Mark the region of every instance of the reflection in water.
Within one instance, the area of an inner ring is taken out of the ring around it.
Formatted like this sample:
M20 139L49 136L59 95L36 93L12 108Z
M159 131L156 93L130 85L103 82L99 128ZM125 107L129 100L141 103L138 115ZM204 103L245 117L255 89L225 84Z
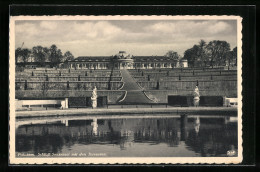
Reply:
M196 117L194 124L195 131L198 136L200 125L200 118L198 117Z
M167 157L186 156L227 156L227 151L232 150L237 151L237 124L233 118L220 117L216 118L194 117L190 117L187 115L181 115L180 118L175 117L169 118L135 118L113 119L101 119L95 118L87 120L67 120L57 119L56 121L33 124L29 123L21 123L16 130L16 153L32 153L36 155L39 153L79 153L98 152L105 153L109 156L163 156Z
M185 141L187 136L187 115L181 115L181 141Z
M97 135L98 133L98 129L97 118L94 118L92 123L91 124L92 128L93 127L92 131L93 135Z

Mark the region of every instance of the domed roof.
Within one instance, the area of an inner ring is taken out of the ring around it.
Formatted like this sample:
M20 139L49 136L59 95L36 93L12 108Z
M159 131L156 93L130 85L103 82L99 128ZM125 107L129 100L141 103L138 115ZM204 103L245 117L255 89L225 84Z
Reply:
M116 54L115 57L115 58L120 59L132 59L132 55L129 54L124 51L118 51L120 52Z

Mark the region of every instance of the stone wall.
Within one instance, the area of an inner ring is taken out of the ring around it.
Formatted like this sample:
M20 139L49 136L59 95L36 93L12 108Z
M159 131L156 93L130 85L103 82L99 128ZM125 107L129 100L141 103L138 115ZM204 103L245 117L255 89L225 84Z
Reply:
M54 76L74 76L74 77L79 75L81 76L98 77L110 77L112 71L110 70L76 70L70 69L64 70L60 69L56 70L51 69L45 70L35 70L27 69L22 72L16 72L16 77L21 77L40 76L44 76L48 75L49 77ZM113 72L113 76L121 77L121 74L119 70L114 70Z
M131 75L135 77L138 76L146 76L150 75L151 78L156 77L173 76L200 76L223 75L237 75L237 71L235 70L231 71L226 70L228 71L198 71L200 72L193 71L195 72L191 71L186 72L184 71L163 71L159 72L151 71L147 72L149 71L131 72Z
M168 99L168 96L172 96L171 95L175 96L179 95L184 96L193 96L193 93L194 89L187 90L183 90L179 89L180 90L149 90L145 91L145 93L149 99L159 103L167 103ZM233 90L227 91L219 89L219 90L214 89L210 90L205 90L198 88L200 89L199 91L201 96L220 96L225 97L223 96L230 97L237 97L237 90Z
M122 77L94 77L78 76L56 76L52 77L40 76L32 76L30 77L18 77L17 76L16 81L26 81L24 80L31 81L46 81L47 78L49 82L50 81L67 81L79 81L77 80L84 81L121 81L122 79Z
M75 91L69 90L50 90L46 91L36 90L16 90L15 95L16 99L29 99L27 100L33 99L37 100L52 99L62 99L72 97L91 97L92 93L92 91L83 91L79 90ZM118 102L125 94L125 91L117 90L119 91L114 91L98 90L98 96L102 97L106 96L109 104L114 104Z
M235 80L237 79L237 75L213 75L195 76L183 76L179 75L181 76L168 76L170 77L165 76L157 77L139 76L135 77L136 81L150 81L180 81L178 80L185 81L198 81L196 80L202 81L219 80L225 80L229 79L231 80Z
M177 71L194 71L192 70L197 71L215 71L224 70L228 70L228 68L229 67L213 67L215 68L209 67L197 67L191 68L193 67L184 68L180 68L180 67L178 68L174 68L168 69L170 68L165 68L157 69L159 68L153 69L130 69L129 71L131 72L139 70L140 71L155 71L153 72L160 71L170 71L168 70ZM237 69L233 67L233 68L230 67L229 69L231 70L235 70Z
M117 90L122 87L123 83L124 82L118 81L112 81L109 83L110 82L102 81L78 81L64 82L60 81L55 82L47 81L16 81L15 84L15 89L18 90L63 90L91 90L96 86L98 90L107 90L110 88L110 90Z
M169 95L168 100L169 105L176 106L194 106L193 97L194 96L170 96ZM223 106L223 97L221 96L202 96L200 97L199 106Z
M196 87L197 83L197 81L173 81L175 82L169 81L165 81L159 82L159 86L158 87L158 82L152 81L148 82L146 81L142 81L144 82L139 81L138 83L139 85L147 90L156 90L154 89L163 90L192 90ZM237 81L235 80L222 80L218 81L199 81L198 83L201 90L209 91L214 90L230 91L237 90Z

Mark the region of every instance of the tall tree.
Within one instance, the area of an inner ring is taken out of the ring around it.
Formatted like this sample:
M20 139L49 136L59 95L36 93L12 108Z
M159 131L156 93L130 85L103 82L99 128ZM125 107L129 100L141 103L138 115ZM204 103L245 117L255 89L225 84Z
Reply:
M197 55L199 60L204 63L205 67L206 65L208 60L207 56L208 58L207 53L207 44L204 40L200 40L199 45L198 43Z
M31 53L31 51L30 50L26 48L22 49L23 48L17 48L15 51L15 60L17 64L19 58L21 57L22 58L22 62L27 62L29 57Z
M236 66L237 64L237 47L233 48L233 50L228 52L227 52L225 57L227 62L228 62L228 66L230 66L231 63Z
M237 66L237 47L233 48L233 52L232 50L233 54L232 52L233 58L234 61L235 59L235 66Z
M32 48L32 52L36 62L44 63L47 59L48 57L48 50L49 52L48 48L40 46L36 46Z
M188 49L184 52L184 59L187 59L189 64L189 66L195 67L193 66L195 66L195 62L197 59L197 54L195 44L192 48Z
M169 57L175 60L177 60L181 58L179 54L176 52L171 50L169 51L164 55L167 57Z
M70 51L66 51L68 52L65 52L63 59L63 61L69 60L73 60L74 58L74 57Z
M50 62L54 63L55 64L59 63L60 62L61 62L63 55L62 57L62 53L60 49L59 50L55 44L54 44L50 47L49 52L50 50Z
M207 44L207 49L209 53L210 63L211 66L215 65L213 64L214 62L218 65L224 64L222 63L225 62L225 56L228 51L230 51L230 44L225 41L215 40L214 41L210 41L208 45Z
M226 53L225 56L225 60L228 64L229 67L230 65L233 60L233 51L230 51Z
M17 48L15 51L15 62L17 65L18 60L20 56L21 48Z
M200 42L199 43L194 45L192 48L188 49L184 52L184 59L187 59L189 64L189 66L202 66L204 62L204 65L206 65L208 60L207 51L206 46L207 48L207 44L204 40L200 40Z

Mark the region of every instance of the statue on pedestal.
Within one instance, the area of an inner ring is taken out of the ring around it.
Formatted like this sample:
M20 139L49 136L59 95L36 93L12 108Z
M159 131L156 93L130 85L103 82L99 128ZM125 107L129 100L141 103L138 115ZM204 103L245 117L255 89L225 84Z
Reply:
M196 87L193 94L194 98L193 101L194 99L194 106L197 107L199 106L200 96L198 86L196 86Z
M92 92L92 97L91 98L92 104L92 108L96 108L97 106L97 90L96 86L95 86Z

